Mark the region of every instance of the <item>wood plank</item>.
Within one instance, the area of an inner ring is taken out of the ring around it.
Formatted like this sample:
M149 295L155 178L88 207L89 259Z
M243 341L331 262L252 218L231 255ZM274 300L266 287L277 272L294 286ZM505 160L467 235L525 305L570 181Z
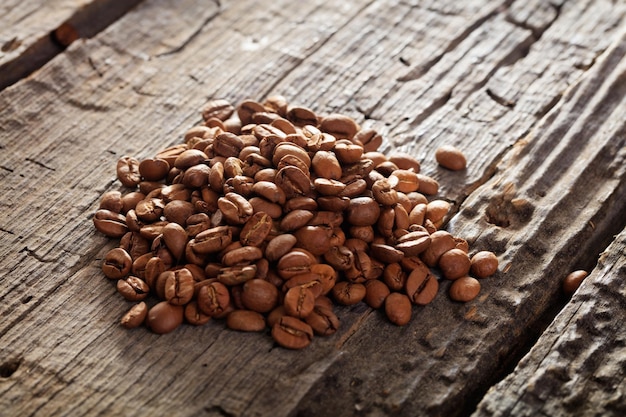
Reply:
M511 9L483 1L418 3L385 1L332 3L321 0L303 6L284 2L224 2L207 7L205 2L148 1L92 40L73 45L33 77L0 93L0 146L2 182L0 267L5 285L0 288L0 360L0 406L23 415L75 414L325 415L382 414L415 415L415 409L430 415L466 414L511 357L515 357L515 346L527 342L526 324L537 324L558 294L558 282L549 278L579 262L591 264L601 245L613 232L616 214L624 209L623 121L623 95L619 93L625 42L619 28L625 8L605 2L572 1L555 10L515 3ZM115 323L127 306L99 271L102 255L115 244L95 233L90 220L103 191L117 188L112 167L124 153L146 158L168 144L178 142L183 131L199 120L198 110L208 97L224 97L236 102L247 97L261 98L270 93L283 93L292 101L322 112L342 111L386 133L386 149L404 149L424 160L424 170L440 178L443 196L458 203L448 229L470 239L473 248L496 250L508 271L484 281L482 297L467 305L451 303L444 292L427 308L415 310L411 324L400 329L363 305L338 309L343 324L338 334L297 353L274 347L268 335L239 334L214 323L201 328L181 327L174 335L159 337L143 329L127 332ZM432 154L440 143L455 143L464 149L471 163L467 173L447 173L433 165ZM498 227L483 220L490 206L506 215ZM579 16L593 4L594 13L584 20ZM573 25L584 37L568 38Z
M35 71L59 53L74 40L93 36L136 5L140 0L117 1L105 0L53 0L49 1L33 0L6 0L0 6L0 91Z
M626 290L623 284L626 273L626 230L623 230L599 259L598 265L585 280L570 302L560 313L529 353L519 364L513 373L492 388L481 402L473 416L488 416L587 415L620 416L626 414L625 382L624 375L626 352L626 330L623 324L626 320Z

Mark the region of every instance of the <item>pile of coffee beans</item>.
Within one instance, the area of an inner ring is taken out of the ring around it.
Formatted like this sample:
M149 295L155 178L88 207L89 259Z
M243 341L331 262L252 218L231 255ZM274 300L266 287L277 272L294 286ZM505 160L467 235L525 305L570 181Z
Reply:
M122 317L121 324L129 329L144 324L158 334L169 333L184 322L200 326L214 319L224 319L227 327L242 331L263 331L269 328L276 344L296 350L309 346L314 335L333 335L340 324L332 306L365 303L384 312L391 322L402 326L410 321L413 305L428 305L438 293L438 276L454 281L450 287L450 298L464 302L475 298L480 289L479 279L495 274L499 263L494 253L482 251L470 256L468 242L441 229L450 210L450 202L433 198L440 186L433 178L420 174L420 162L403 152L385 155L377 151L383 139L375 130L360 127L352 118L339 114L319 115L305 107L289 105L283 96L272 96L261 102L247 100L235 107L226 100L211 100L202 111L203 122L185 132L184 142L164 149L152 158L140 160L125 155L117 162L117 177L128 192L112 191L105 193L93 219L96 229L107 236L120 239L120 245L106 254L102 267L105 276L116 281L119 293L126 299L137 303ZM437 154L438 163L450 169L464 169L465 157L456 149L444 148Z

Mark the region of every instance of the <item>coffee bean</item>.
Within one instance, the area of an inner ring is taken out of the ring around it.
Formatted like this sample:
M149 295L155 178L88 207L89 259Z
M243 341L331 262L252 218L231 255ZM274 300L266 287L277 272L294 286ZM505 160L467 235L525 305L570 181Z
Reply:
M184 306L184 317L187 323L198 326L203 325L209 322L211 318L211 316L205 314L200 310L198 306L197 301L193 300Z
M453 146L449 145L445 145L438 148L435 153L435 158L439 165L450 170L457 171L462 170L466 168L466 159L464 155L460 150Z
M278 303L279 297L279 292L277 288L269 282L262 279L252 279L245 282L243 286L242 295L241 299L243 304L247 309L260 313L266 313L274 309Z
M438 262L438 265L441 270L444 277L451 280L455 280L469 274L471 264L470 259L466 252L455 247L442 254Z
M149 286L144 281L137 277L130 276L125 279L119 279L116 286L118 291L126 300L133 301L139 301L143 300L147 297L150 290Z
M437 293L439 286L438 282L434 275L431 274L428 268L424 265L413 270L407 278L405 286L406 292L412 302L419 305L425 305L429 303L433 300Z
M234 108L227 100L221 99L215 99L210 101L206 104L202 110L202 116L205 121L210 119L214 117L219 119L223 121L228 119L234 112Z
M183 307L171 304L166 301L163 301L158 303L149 310L146 319L147 326L154 332L158 334L166 334L176 329L183 322Z
M164 298L173 305L184 305L191 301L194 294L194 285L195 281L190 271L186 267L172 271L166 275L166 279L164 283Z
M141 175L139 171L139 161L133 157L125 156L118 160L116 169L117 177L121 183L125 186L129 188L134 188L138 185L141 180Z
M430 235L430 244L420 255L425 264L431 267L436 266L442 254L451 249L455 248L456 244L452 235L446 231L436 231Z
M390 293L390 289L383 281L377 280L370 280L365 283L366 290L366 294L364 300L369 306L375 309L381 308L384 304L385 300Z
M126 218L124 215L104 209L100 209L96 211L93 219L94 227L100 232L109 237L116 238L120 238L130 230L126 222Z
M120 279L126 277L131 271L133 261L130 255L123 248L115 248L106 253L102 267L103 273L107 278L114 279Z
M252 332L257 331L263 331L266 326L265 318L258 312L247 310L235 310L230 312L226 318L226 323L227 327L233 330Z
M146 317L148 312L148 308L146 303L142 301L131 308L121 319L120 324L124 327L128 329L136 328L137 327L144 323Z
M212 317L218 316L227 309L230 301L230 297L229 292L226 286L219 282L213 282L204 286L203 286L198 290L197 299L199 309L205 314Z
M493 252L485 251L480 251L472 256L471 261L471 273L477 278L484 278L493 275L497 271L498 267L498 259Z
M582 282L588 275L587 271L581 270L576 270L567 275L563 281L562 285L563 291L567 294L573 294L580 286Z
M305 322L313 329L314 333L323 336L328 336L333 334L339 329L339 319L332 310L333 309L324 306L316 305L311 313L305 318Z
M311 290L302 285L301 285L290 288L285 294L283 302L284 304L286 313L291 316L299 318L306 318L313 310L315 303L315 297Z
M389 320L393 323L400 326L406 325L410 321L412 309L411 303L407 295L397 292L391 292L386 298L384 303L385 305L385 313Z
M271 333L274 340L281 346L290 349L302 349L306 347L310 344L313 337L313 329L306 323L294 317L285 315L280 318L277 323L273 325Z
M356 283L345 281L340 282L336 283L332 290L333 297L339 304L346 305L353 305L358 303L364 299L366 293L366 289L364 285L360 283Z
M471 301L477 296L480 291L481 286L479 281L472 277L466 276L458 279L453 282L449 289L449 293L451 298L456 301L465 302Z

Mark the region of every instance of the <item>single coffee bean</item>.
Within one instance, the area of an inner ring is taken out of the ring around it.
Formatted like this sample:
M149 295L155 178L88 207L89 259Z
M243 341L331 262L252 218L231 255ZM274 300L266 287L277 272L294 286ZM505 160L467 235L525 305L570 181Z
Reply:
M281 278L286 280L296 275L308 272L310 272L312 265L316 263L312 257L301 251L293 250L279 258L277 265L277 271Z
M469 274L471 264L470 259L467 253L455 247L442 254L439 260L438 265L441 270L444 277L451 280L455 280Z
M403 289L406 283L407 279L407 275L399 263L391 263L386 266L383 273L383 280L390 290L395 291L399 291Z
M353 305L358 303L364 299L366 293L366 289L364 285L360 283L356 283L345 281L340 282L336 283L332 290L333 297L339 304L346 305Z
M296 246L304 249L310 252L314 255L322 255L328 251L331 247L330 240L332 233L332 228L323 226L304 226L295 231L294 235L297 240Z
M288 120L296 126L301 127L308 125L316 126L318 123L318 119L315 113L311 110L305 107L299 106L291 106L288 110L286 115Z
M464 239L459 237L454 237L455 243L456 243L455 248L459 249L466 253L470 252L469 251L469 246L468 242ZM496 264L496 268L497 270L497 266ZM496 260L497 262L497 257Z
M186 321L190 324L198 326L203 325L209 322L211 318L211 316L205 314L200 310L198 306L197 301L193 300L184 306L184 317Z
M356 164L362 162L361 159L364 151L363 147L349 140L345 139L337 140L337 141L333 150L338 160L343 164ZM360 172L361 176L365 176L365 172Z
M218 206L227 222L237 225L240 224L244 224L254 213L252 205L242 196L236 193L230 192L225 195L226 196L218 198Z
M425 220L429 220L433 223L436 228L440 228L444 222L445 218L449 211L451 206L447 201L441 200L433 200L427 204Z
M354 266L354 255L352 251L345 246L333 246L323 255L326 262L330 265L337 270L342 271L348 270Z
M381 211L378 203L373 198L367 197L359 197L351 199L347 212L347 219L348 223L354 226L370 226L375 224L379 217Z
M139 161L135 158L127 156L124 156L118 160L117 165L117 177L121 183L125 186L129 188L134 188L138 185L141 180L141 175L139 171Z
M291 316L299 318L305 318L312 312L315 305L315 297L311 291L304 286L301 285L290 288L286 293L283 301L286 313Z
M106 253L102 267L103 272L107 278L114 279L120 279L126 277L131 271L133 260L128 252L121 248L115 248Z
M139 301L143 300L148 296L150 289L146 282L137 277L130 276L125 279L119 279L116 286L118 291L126 300L133 301Z
M425 251L431 244L431 235L426 230L426 229L420 226L413 231L406 234L397 239L395 248L403 252L405 256L416 256Z
M93 222L96 229L100 232L109 237L116 238L120 238L129 231L129 227L127 225L125 216L119 213L104 209L98 209L93 218Z
M587 271L581 270L576 270L567 275L564 280L562 285L563 291L567 294L573 294L580 286L582 282L588 275Z
M146 303L143 301L133 306L127 313L125 313L120 322L121 325L126 328L129 329L135 328L139 326L144 322L148 312L148 308Z
M269 234L273 225L272 218L264 212L257 212L252 215L244 225L240 234L240 240L242 244L256 247L260 246Z
M176 329L183 322L183 307L171 304L166 301L163 301L158 303L149 310L146 319L147 326L154 332L158 334L166 334Z
M279 297L279 292L275 285L262 279L255 278L247 281L243 284L241 298L244 308L260 313L266 313L274 309L278 303Z
M194 287L195 281L190 271L184 267L173 271L169 274L166 275L166 279L164 285L164 296L167 301L175 305L184 305L191 301L194 294Z
M428 266L432 267L436 266L442 254L451 249L455 248L456 244L452 235L446 231L436 231L430 235L430 244L420 255L422 259Z
M405 325L410 321L412 310L411 303L407 295L397 292L393 292L388 295L385 300L385 311L386 315L391 322L399 326Z
M167 161L163 159L155 158L149 158L142 160L139 164L138 169L141 176L144 180L149 181L159 181L165 179L170 169L170 167Z
M316 175L321 178L332 179L337 180L341 178L342 174L341 166L335 154L329 151L317 151L314 155L311 161L312 168Z
M311 273L316 275L318 277L321 284L321 294L325 295L329 293L332 289L336 282L338 278L338 274L332 266L325 264L315 264L311 266Z
M100 202L99 209L103 209L108 210L114 213L120 213L123 211L124 207L122 199L122 194L118 191L108 191L102 195Z
M280 223L280 229L284 231L289 232L296 230L308 224L310 220L314 217L314 212L307 210L297 209L291 211L284 216Z
M134 191L121 196L122 204L123 202L123 207L120 213L127 213L130 209L134 209L137 203L145 198L145 195L139 192Z
M287 315L284 308L284 305L279 305L270 312L267 316L267 326L271 329L274 325L278 323L282 317Z
M170 167L173 167L176 159L183 152L189 148L186 144L178 144L167 148L159 152L156 156L156 158L163 159L167 161Z
M373 129L369 128L358 130L353 139L357 143L362 143L365 152L376 151L382 144L383 140L382 136Z
M435 297L438 291L439 284L435 276L431 274L427 267L418 267L411 272L407 278L405 286L406 292L412 302L419 305L425 305L431 302Z
M200 287L197 294L197 301L199 309L205 314L214 317L218 316L228 308L230 301L230 295L226 286L219 282L213 282L211 283Z
M350 117L340 114L330 114L330 115L323 117L320 123L320 130L321 130L334 136L338 139L352 139L358 131L360 129L356 122Z
M249 264L255 262L263 257L263 252L260 248L253 246L245 246L230 250L224 254L221 260L224 265L229 266Z
M258 195L273 203L276 203L281 205L285 203L286 199L285 194L281 188L277 186L274 182L262 180L256 180L252 188L253 192Z
M233 330L252 332L265 330L266 325L265 318L260 313L249 310L234 310L227 315L226 322L227 327Z
M451 298L456 301L465 302L471 301L477 296L480 291L481 286L479 281L472 277L466 276L458 279L453 282L449 289L449 293Z
M331 308L318 305L316 305L311 313L305 318L305 322L313 329L314 333L323 336L328 336L334 334L339 327L339 320Z
M418 203L413 207L409 213L409 220L411 224L423 225L426 215L427 207L427 203Z
M189 244L192 248L194 252L201 254L205 254L218 252L222 250L232 243L232 229L227 226L218 226L199 233L193 240L193 245L190 240Z
M288 316L286 315L281 317L278 322L273 325L271 333L274 340L281 346L290 349L302 349L306 347L310 344L313 337L313 330L310 325L294 317Z
M420 164L418 160L410 154L401 152L394 152L389 155L388 160L398 166L398 168L406 170L411 170L416 173L420 173Z
M364 300L371 308L378 309L382 307L386 298L390 294L390 290L388 286L382 281L378 280L371 280L366 282L365 281L366 293Z
M438 193L439 183L432 177L421 174L417 174L417 178L419 186L418 187L418 191L423 194L430 195L434 195Z
M218 281L225 285L232 286L242 284L256 277L257 271L257 266L254 264L250 265L237 265L229 267L221 268L217 276Z
M453 146L449 145L445 145L438 148L435 153L435 158L439 165L450 170L457 171L462 170L466 168L466 159L464 155L460 150Z
M473 276L477 278L484 278L493 275L497 271L498 267L498 259L494 253L489 251L478 251L471 259L471 268L470 270Z
M176 223L169 223L163 228L162 232L163 240L168 249L176 261L182 259L188 239L187 233L184 228L180 225Z
M180 153L175 159L173 163L173 166L182 170L186 169L193 166L204 162L208 160L208 156L202 151L197 149L187 149ZM172 164L169 165L172 166Z

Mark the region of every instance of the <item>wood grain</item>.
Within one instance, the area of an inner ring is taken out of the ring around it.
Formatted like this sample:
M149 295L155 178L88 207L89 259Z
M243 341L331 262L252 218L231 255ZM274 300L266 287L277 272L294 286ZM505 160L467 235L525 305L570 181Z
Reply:
M553 306L565 304L558 285L564 273L575 268L593 269L598 254L624 226L626 211L623 59L626 46L622 27L626 6L608 1L526 2L441 2L350 1L346 2L182 1L148 0L91 39L77 41L32 76L0 92L0 232L3 238L0 247L0 409L18 415L198 415L217 416L468 415L483 395L520 356L554 314ZM126 331L116 323L128 307L99 269L103 255L116 244L95 232L91 219L103 191L122 188L115 179L114 164L121 155L148 157L170 144L179 142L184 131L200 120L199 109L209 98L260 99L275 92L322 113L340 111L385 134L384 151L408 151L423 161L423 171L440 179L442 196L455 204L447 229L469 240L473 250L490 249L500 256L502 271L484 281L480 297L467 305L451 302L444 282L435 303L415 310L410 325L398 328L364 305L337 309L342 322L338 335L317 339L304 351L294 352L275 347L267 334L245 334L229 331L219 321L200 328L185 325L171 335L157 336L144 329ZM470 161L467 171L453 173L435 166L434 149L445 143L461 147Z

